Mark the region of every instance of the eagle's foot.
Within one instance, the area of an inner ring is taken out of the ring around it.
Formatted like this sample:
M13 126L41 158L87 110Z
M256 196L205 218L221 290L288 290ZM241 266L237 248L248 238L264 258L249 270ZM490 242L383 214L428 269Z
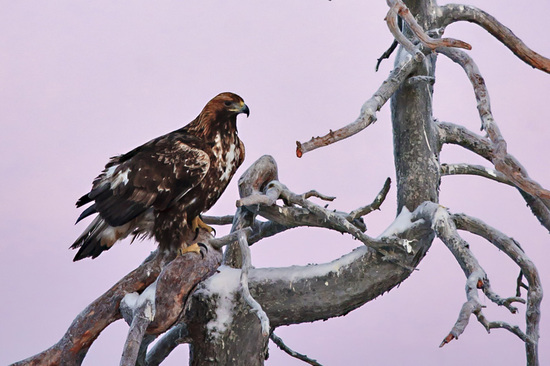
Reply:
M193 252L201 255L203 259L208 251L208 249L206 245L202 243L195 243L191 245L184 248L179 248L177 253L179 257L180 256L190 252Z
M201 216L197 216L192 220L191 225L191 229L197 233L200 228L201 228L207 231L212 234L212 233L216 234L215 229L204 223L200 217Z

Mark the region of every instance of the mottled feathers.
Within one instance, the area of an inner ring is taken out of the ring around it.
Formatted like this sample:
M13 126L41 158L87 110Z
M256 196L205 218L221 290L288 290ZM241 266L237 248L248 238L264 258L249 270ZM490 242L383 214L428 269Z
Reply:
M81 214L77 222L90 215L98 215L70 248L79 249L74 261L87 257L95 258L103 251L109 249L116 241L131 235L154 236L162 248L172 249L180 246L191 221L214 204L223 192L237 169L244 161L244 146L237 135L236 118L239 113L249 114L249 110L241 97L232 93L222 93L209 101L197 118L183 128L159 137L124 154L111 158L102 172L93 182L91 191L80 198L76 203L77 207L92 203Z

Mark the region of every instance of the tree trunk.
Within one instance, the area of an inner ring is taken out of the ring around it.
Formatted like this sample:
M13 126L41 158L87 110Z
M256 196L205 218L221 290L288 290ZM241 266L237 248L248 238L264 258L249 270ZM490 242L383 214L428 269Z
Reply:
M440 178L438 160L439 145L432 115L432 86L428 78L416 78L412 77L393 95L391 103L394 134L394 148L398 193L398 214L405 205L411 212L423 201L438 202L438 191ZM190 353L190 364L194 366L219 364L232 365L263 365L267 351L268 337L262 335L260 324L255 314L251 313L248 305L241 300L239 294L234 294L231 310L234 315L226 330L213 332L208 323L217 316L216 312L220 305L213 296L202 296L195 296L188 312L190 336L193 340ZM430 29L435 13L432 1L428 0L405 1L420 24L426 29ZM392 267L388 278L379 279L383 282L389 281L393 284L388 287L382 285L371 298L362 298L344 311L347 312L398 284L410 275L409 271ZM434 235L426 235L418 245L418 253L410 264L416 266L424 256L430 246ZM435 56L429 56L413 76L434 76ZM252 280L251 291L258 301L268 306L263 308L269 313L269 299L263 299L263 291L256 291ZM237 251L232 247L230 256L226 256L226 264L231 265L238 261ZM399 52L395 62L400 62L406 56L405 52ZM275 315L273 325L280 325ZM307 321L319 319L315 316Z

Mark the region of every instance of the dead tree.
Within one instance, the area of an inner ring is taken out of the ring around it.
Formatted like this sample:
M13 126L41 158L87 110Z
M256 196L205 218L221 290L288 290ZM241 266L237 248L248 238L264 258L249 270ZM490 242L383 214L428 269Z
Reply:
M514 334L525 344L527 365L538 365L538 342L542 289L537 269L517 241L480 220L464 214L453 214L439 203L438 195L441 177L458 174L478 175L516 188L544 227L550 230L550 192L531 179L518 161L508 153L506 143L492 115L487 86L473 59L464 50L471 47L463 41L441 37L446 27L457 21L472 22L487 30L526 63L545 72L550 72L550 61L531 50L507 28L490 15L475 7L451 4L439 7L434 0L386 0L390 9L385 20L398 45L393 71L362 107L358 119L346 126L297 145L297 156L342 140L363 130L376 120L376 112L391 98L398 209L396 221L377 239L367 236L362 217L381 206L390 186L389 179L373 202L348 213L327 209L307 199L313 196L325 200L333 199L314 190L298 195L279 181L276 163L272 157L264 156L249 167L239 180L240 200L235 214L224 217L204 217L212 225L232 224L231 234L216 240L203 231L199 238L209 249L204 259L194 252L176 258L158 251L81 312L59 342L47 350L13 365L79 365L99 333L112 322L123 318L131 325L120 365L159 365L178 344L189 343L191 365L263 365L269 338L289 353L313 365L318 362L289 349L273 332L277 327L344 315L403 282L423 259L435 237L443 241L462 269L466 278L466 297L457 319L441 342L441 347L461 335L473 314L486 329L502 328ZM301 226L320 227L350 235L364 245L327 264L265 269L251 269L249 245L287 230ZM471 81L485 137L478 135L457 124L437 121L431 112L435 64L439 56L451 58ZM517 263L519 274L516 296L502 297L493 290L486 272L459 234L460 229L481 236ZM480 291L495 305L516 313L515 303L526 303L525 326L519 326L485 318L479 297ZM445 144L456 144L488 160L491 167L440 163L439 154ZM159 341L149 350L148 345L160 335ZM268 221L256 220L259 215Z

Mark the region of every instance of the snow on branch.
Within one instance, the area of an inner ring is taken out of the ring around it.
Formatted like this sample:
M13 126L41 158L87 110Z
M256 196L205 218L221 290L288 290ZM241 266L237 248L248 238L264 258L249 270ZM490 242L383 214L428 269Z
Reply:
M453 339L457 339L464 331L472 314L476 316L478 320L488 331L492 328L501 328L509 330L523 340L533 339L516 326L512 326L504 322L488 322L482 312L483 306L479 300L478 290L482 290L489 300L500 306L504 306L512 313L516 313L518 309L511 304L515 302L525 303L525 300L519 297L502 298L493 291L487 275L469 248L469 246L458 234L454 218L457 216L451 216L444 207L432 202L425 202L413 212L413 218L422 219L431 223L436 234L444 243L451 252L461 267L466 276L466 293L467 301L463 304L456 322L449 333L440 344L440 348Z
M491 15L480 9L473 6L458 4L448 4L440 7L441 11L441 16L439 16L440 23L439 27L445 27L457 21L466 21L471 22L480 26L486 30L507 47L517 56L523 61L529 65L545 72L550 73L550 60L532 50L508 28Z
M251 296L248 284L248 273L251 266L251 256L250 251L246 237L243 232L240 232L238 238L239 245L242 253L243 260L240 278L241 288L241 292L244 299L250 307L252 311L256 314L261 324L263 336L269 336L270 330L269 319L259 303Z
M397 250L404 252L413 253L409 243L396 237L386 237L378 239L372 238L364 233L364 224L355 217L361 213L368 213L372 211L372 207L365 207L352 211L353 215L340 212L322 207L304 198L305 196L294 193L283 184L275 180L266 185L265 195L259 192L243 198L236 202L238 207L244 206L248 209L274 222L291 227L304 226L317 226L332 229L344 233L348 233L371 249L379 253L387 260L398 265L404 265L396 259L390 251ZM387 180L385 186L374 201L374 205L379 207L389 188L389 184ZM286 202L286 206L279 206L275 204L279 198ZM294 207L299 205L302 209Z
M120 309L123 314L127 312L129 316L123 316L130 319L130 327L122 355L120 365L123 366L132 366L136 365L142 342L144 340L145 332L148 326L155 317L155 295L157 284L157 280L150 285L140 294L134 292L126 295L121 302Z
M329 133L321 137L312 137L308 142L301 142L297 141L296 156L301 157L306 153L321 147L329 145L352 136L360 132L376 121L376 114L395 92L399 87L413 71L416 67L417 63L413 58L395 67L391 72L389 76L376 91L371 98L366 101L361 108L360 114L355 121L334 131L330 130Z

